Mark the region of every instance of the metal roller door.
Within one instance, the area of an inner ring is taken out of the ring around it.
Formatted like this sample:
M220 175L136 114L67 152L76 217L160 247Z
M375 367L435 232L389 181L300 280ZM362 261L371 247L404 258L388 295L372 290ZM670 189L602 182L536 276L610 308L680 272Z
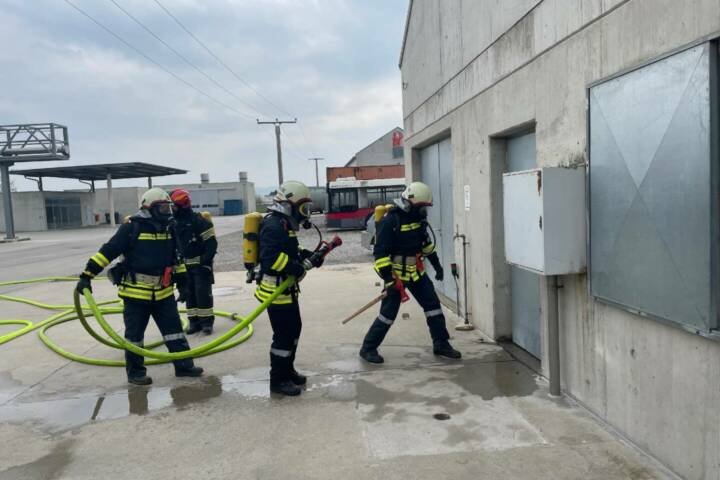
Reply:
M451 139L449 138L420 150L421 164L421 181L429 185L433 192L434 206L429 209L428 221L435 231L436 235L436 248L442 264L446 271L444 282L435 282L438 292L454 303L456 298L456 287L450 271L450 264L455 262L454 240L453 175L453 163ZM430 266L430 275L435 274Z

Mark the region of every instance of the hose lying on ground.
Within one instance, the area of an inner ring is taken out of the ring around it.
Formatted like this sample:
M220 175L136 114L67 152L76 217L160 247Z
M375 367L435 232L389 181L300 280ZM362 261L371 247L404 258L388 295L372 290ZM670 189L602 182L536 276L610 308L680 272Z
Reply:
M8 334L0 336L0 345L40 328L38 336L43 343L56 353L70 360L92 365L107 366L125 366L125 361L99 359L79 355L65 350L53 342L46 333L49 329L63 323L79 319L86 331L97 341L112 348L126 350L150 358L148 365L158 364L191 357L196 358L210 355L230 349L244 342L252 336L253 332L252 322L280 295L294 282L294 277L289 277L263 302L246 317L242 317L235 313L214 310L215 315L239 322L220 337L187 351L174 353L156 352L152 349L164 344L161 340L142 348L128 342L112 328L105 319L105 315L122 313L122 306L107 306L111 304L119 304L119 299L97 303L89 289L83 292L87 305L81 305L79 292L74 292L74 305L53 305L13 296L0 294L0 299L22 303L48 310L61 310L47 319L36 323L26 320L0 320L0 325L25 325L19 329ZM0 286L48 282L69 281L76 281L77 277L48 277L44 278L9 282L0 282ZM93 329L87 319L90 315L94 316L102 329L111 339L105 338ZM245 330L242 336L232 339ZM181 308L180 313L187 312Z

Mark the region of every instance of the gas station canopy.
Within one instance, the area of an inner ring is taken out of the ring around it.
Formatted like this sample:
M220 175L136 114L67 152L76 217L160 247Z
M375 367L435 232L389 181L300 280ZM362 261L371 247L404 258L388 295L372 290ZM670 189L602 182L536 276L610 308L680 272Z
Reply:
M109 177L113 179L123 179L153 177L188 173L186 170L139 162L130 162L128 163L122 163L87 165L66 166L19 170L14 170L9 173L16 175L22 175L26 177L39 177L66 178L89 181L105 180Z

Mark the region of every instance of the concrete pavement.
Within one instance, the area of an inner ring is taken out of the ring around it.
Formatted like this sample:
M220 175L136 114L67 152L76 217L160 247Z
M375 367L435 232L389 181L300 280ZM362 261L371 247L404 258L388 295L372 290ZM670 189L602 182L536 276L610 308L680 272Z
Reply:
M21 237L30 237L29 241L0 244L0 281L6 281L51 276L75 275L81 271L88 258L97 252L98 248L113 235L115 229L109 226L96 227L81 229L23 233L17 235ZM244 216L214 217L216 235L220 236L237 231L242 229Z
M264 313L255 323L256 333L247 343L227 352L196 361L208 372L202 379L175 379L169 365L149 367L156 384L148 388L126 386L122 369L90 366L66 361L43 346L34 332L0 347L0 444L0 479L194 478L285 479L364 478L373 479L442 478L465 479L663 479L668 474L647 458L622 442L569 400L549 397L546 382L497 346L487 343L478 332L452 332L454 344L465 354L462 362L446 361L433 357L423 314L413 302L402 307L410 318L398 318L382 350L387 364L378 367L365 364L356 355L365 330L376 313L375 308L342 327L339 321L377 292L375 275L366 263L328 267L309 274L303 285L302 303L304 330L298 355L298 368L310 375L308 387L300 398L274 398L269 395L267 377L270 328ZM217 308L247 313L256 306L242 272L218 274L215 295ZM121 358L121 353L96 344L76 322L52 329L49 335L68 350L102 358ZM25 287L18 294L55 303L68 303L71 283ZM49 314L19 304L2 302L3 318L43 319ZM115 292L106 281L96 281L97 298L112 298ZM217 329L224 332L232 323L220 318ZM159 338L156 328L151 325L147 339ZM191 336L192 346L205 341L206 337Z

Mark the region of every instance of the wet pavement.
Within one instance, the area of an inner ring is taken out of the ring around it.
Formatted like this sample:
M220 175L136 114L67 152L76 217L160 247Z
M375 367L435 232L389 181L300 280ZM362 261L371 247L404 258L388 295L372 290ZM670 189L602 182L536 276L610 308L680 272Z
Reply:
M342 327L339 320L366 301L376 290L373 272L366 265L332 266L303 282L304 329L298 356L298 368L309 375L308 386L299 398L279 398L270 394L267 377L268 347L271 334L265 315L255 321L256 333L248 342L225 353L197 360L208 372L200 379L175 379L169 365L148 368L156 383L149 387L127 386L121 369L69 363L46 349L32 333L0 347L0 443L0 479L192 478L287 479L361 478L376 479L437 478L474 479L643 479L666 478L667 472L616 438L585 411L566 399L549 396L546 381L477 332L452 332L454 345L465 354L462 362L438 359L432 353L422 312L411 304L403 307L409 318L398 318L381 350L387 361L382 367L365 364L356 356L363 334L376 312L368 312ZM243 273L219 273L215 298L220 309L245 312L254 307L251 288L242 283ZM121 353L97 345L74 323L52 329L52 338L71 351L104 358L120 358ZM65 294L34 285L21 290L26 296L60 302ZM4 314L29 319L34 314L24 306L3 303ZM96 296L109 299L113 292L109 285L97 284ZM217 332L225 331L232 323L218 318ZM190 336L192 346L207 341L207 337ZM147 339L159 335L152 326Z

